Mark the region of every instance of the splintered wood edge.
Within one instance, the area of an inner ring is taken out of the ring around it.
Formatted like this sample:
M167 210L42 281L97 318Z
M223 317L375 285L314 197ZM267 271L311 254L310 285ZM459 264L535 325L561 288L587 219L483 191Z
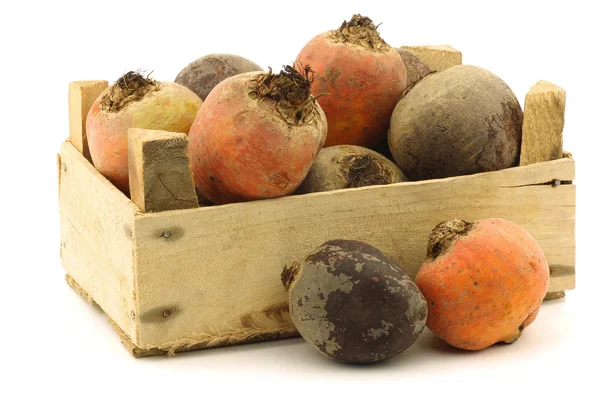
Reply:
M188 144L187 134L182 133L136 128L129 128L128 133L128 156L130 195L132 200L144 213L157 212L180 209L196 208L199 206L187 152Z
M107 319L119 336L121 342L130 354L136 358L167 355L168 356L173 356L180 353L210 348L224 347L234 345L247 344L264 341L290 338L300 336L294 326L282 327L276 330L267 331L250 328L233 332L221 333L220 335L198 334L193 334L188 337L156 347L141 348L134 344L128 335L105 313ZM67 273L65 276L66 283L89 304L95 307L102 309L85 290L83 290L75 280Z
M401 49L413 54L427 65L432 71L439 71L458 65L462 65L462 53L458 50L448 45L422 45L418 46L400 46Z
M522 136L519 165L525 165L554 160L564 155L563 147L563 132L565 116L566 96L566 90L548 81L539 80L526 94L522 130Z
M65 274L65 279L68 285L78 294L89 304L95 307L99 306L87 292L81 288L79 284L68 274Z
M566 296L565 290L561 290L561 291L552 292L548 292L545 296L543 300L545 301L554 300L562 298Z

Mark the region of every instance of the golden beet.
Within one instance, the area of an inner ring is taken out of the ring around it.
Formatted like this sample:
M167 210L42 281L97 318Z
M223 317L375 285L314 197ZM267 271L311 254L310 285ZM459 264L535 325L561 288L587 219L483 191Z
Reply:
M315 71L315 80L311 89L313 95L320 96L319 101L326 115L328 124L328 134L325 146L348 144L372 148L386 136L391 115L406 86L405 66L400 54L380 37L375 25L369 18L355 14L349 22L344 21L340 28L320 34L309 41L300 52L297 58L297 69L309 65Z
M427 326L433 333L452 346L467 350L480 350L499 342L511 343L518 339L523 331L535 318L548 288L549 280L549 268L544 253L530 234L513 222L497 218L488 218L469 223L461 220L446 221L438 225L430 235L427 258L417 273L415 281L428 303L428 315Z
M327 122L323 111L315 99L310 94L310 69L305 69L303 76L290 66L286 66L278 75L270 72L249 72L228 78L220 83L209 93L190 130L188 151L195 184L204 197L216 204L221 204L279 197L293 193L305 178L318 152L323 146L327 132Z
M188 133L196 115L202 104L202 100L190 90L183 86L170 82L160 82L144 77L136 72L128 72L102 93L91 107L86 120L86 129L90 152L94 167L124 193L129 194L128 149L128 128L138 128Z

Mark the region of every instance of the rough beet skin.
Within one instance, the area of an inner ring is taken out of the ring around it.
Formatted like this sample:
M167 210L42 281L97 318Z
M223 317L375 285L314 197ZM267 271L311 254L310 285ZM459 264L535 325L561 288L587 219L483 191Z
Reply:
M355 14L349 22L344 21L339 29L323 33L310 40L297 56L297 66L310 65L315 72L315 81L312 87L312 93L316 96L320 96L319 101L328 119L328 135L325 146L348 144L370 147L374 146L385 137L389 124L389 120L394 108L406 86L405 67L401 56L380 37L376 27L369 18Z
M291 318L302 337L325 355L337 361L353 363L373 363L393 357L410 347L417 339L423 330L427 316L427 303L415 284L396 262L375 247L361 241L337 239L326 242L297 264L283 271L282 280L289 293L289 303Z
M430 234L427 258L417 273L415 282L427 300L429 309L427 325L432 332L452 346L467 350L481 350L499 342L511 343L517 340L525 328L531 324L536 317L548 288L549 280L549 267L544 253L530 234L513 222L497 218L488 218L471 223L460 220L450 220L439 224Z
M227 79L216 86L207 97L190 130L188 151L195 183L199 191L209 200L216 204L221 204L279 197L293 193L305 178L318 152L323 146L327 132L327 122L322 109L310 92L312 73L308 67L301 74L288 65L278 74L267 72L253 72L237 75Z
M129 194L128 147L128 128L134 128L161 130L175 132L188 133L196 115L202 104L202 100L186 87L170 82L159 82L132 71L127 73L106 89L93 104L86 118L86 130L91 157L95 168L124 193Z
M522 130L523 113L517 98L507 84L494 74L482 68L468 65L458 65L442 71L428 74L411 89L398 103L392 115L388 137L389 145L395 161L410 180L422 180L470 174L498 170L515 166L518 161Z
M243 73L263 70L259 65L247 59L237 55L231 54L210 54L199 58L189 64L181 70L175 79L175 82L188 88L198 95L204 101L212 89L219 83L227 78Z
M364 147L351 145L339 145L324 148L318 153L306 178L297 190L297 194L304 193L321 192L349 188L355 188L376 185L384 185L408 180L397 165L383 155Z
M406 50L399 48L396 49L403 59L406 70L406 88L405 93L407 92L423 78L433 71L419 58L413 54Z

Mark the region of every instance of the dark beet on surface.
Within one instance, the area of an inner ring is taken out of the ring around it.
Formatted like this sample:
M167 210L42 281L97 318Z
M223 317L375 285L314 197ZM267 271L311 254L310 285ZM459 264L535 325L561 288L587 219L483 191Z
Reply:
M422 332L427 318L427 304L416 285L395 261L376 248L366 243L352 240L333 240L325 243L299 263L283 271L282 280L289 291L290 311L292 319L301 336L324 354L338 361L356 363L369 363L381 361L397 355L411 346Z

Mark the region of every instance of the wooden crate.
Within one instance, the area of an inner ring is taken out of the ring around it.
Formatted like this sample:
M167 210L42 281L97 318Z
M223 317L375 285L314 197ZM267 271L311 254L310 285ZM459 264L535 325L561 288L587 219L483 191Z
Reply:
M450 178L351 189L200 208L193 201L171 203L152 187L152 176L163 160L149 158L146 150L147 134L140 130L130 130L130 174L138 174L137 182L132 184L132 200L123 194L96 170L89 160L86 142L84 118L93 101L107 85L106 81L71 82L70 89L70 138L61 145L58 161L62 263L67 273L67 282L90 303L101 307L131 353L137 357L293 336L297 333L289 317L287 297L279 278L282 269L305 255L326 240L340 238L364 240L386 252L414 277L425 256L428 234L437 223L450 218L473 220L489 217L507 218L518 223L533 235L544 251L551 267L551 276L547 299L559 297L575 286L575 163L570 155L562 152L562 132L565 91L546 82L537 83L526 97L521 166L498 171ZM163 152L163 156L176 160L181 173L173 180L180 201L193 189L188 165L180 157L188 142L175 134L154 132L164 144L175 150Z

